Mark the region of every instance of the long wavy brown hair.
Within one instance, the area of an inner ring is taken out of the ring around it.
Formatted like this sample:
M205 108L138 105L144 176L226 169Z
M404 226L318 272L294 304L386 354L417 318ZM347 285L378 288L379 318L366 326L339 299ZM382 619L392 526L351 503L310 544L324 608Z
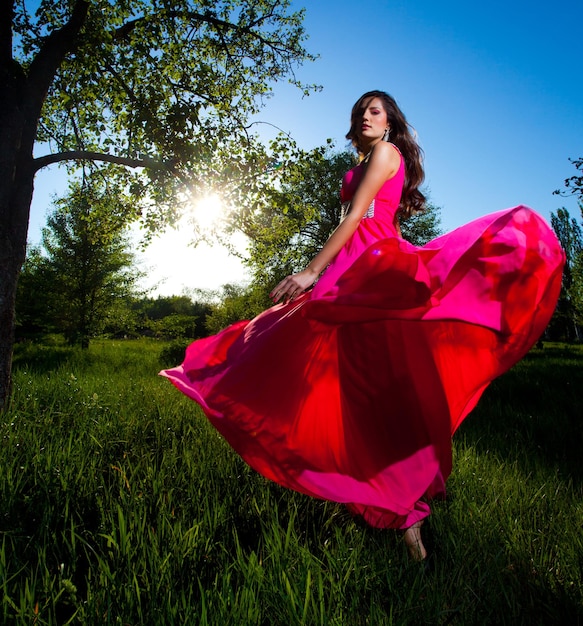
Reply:
M352 143L360 155L364 155L363 149L359 144L359 136L358 129L360 128L362 115L371 99L379 98L387 115L390 131L390 142L397 146L404 158L405 168L405 179L399 209L407 215L424 210L426 198L418 189L424 179L424 170L422 164L423 153L415 138L411 127L393 97L383 91L373 90L362 95L352 108L350 129L346 136Z

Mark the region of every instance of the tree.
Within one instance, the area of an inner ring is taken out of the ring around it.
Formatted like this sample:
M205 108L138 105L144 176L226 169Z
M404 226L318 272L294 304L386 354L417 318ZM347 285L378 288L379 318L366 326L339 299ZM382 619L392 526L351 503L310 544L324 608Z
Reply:
M30 247L27 252L27 256L21 272L17 288L16 305L16 333L19 338L29 338L55 331L53 324L53 317L50 307L49 298L51 293L49 286L53 284L55 278L46 258L43 254L40 246Z
M400 219L400 225L403 238L417 246L421 246L442 234L440 225L441 221L440 215L441 209L428 200L425 210Z
M152 333L156 336L164 338L187 338L194 339L203 337L207 334L206 325L207 316L212 312L213 308L209 302L194 300L187 296L160 296L155 299L151 298L143 298L134 303L134 309L141 319L142 332Z
M25 256L28 222L35 172L51 163L90 161L107 163L109 172L138 199L128 217L141 216L153 227L167 216L159 207L168 206L184 183L200 190L220 177L225 184L239 177L234 195L254 192L263 181L254 175L252 164L266 162L264 151L249 131L249 117L258 112L276 82L286 77L306 91L293 75L296 65L311 57L303 47L302 12L289 13L289 0L138 0L40 0L35 15L29 13L23 0L4 0L0 6L0 410L6 406L10 383L16 285ZM50 153L35 157L32 152L39 141ZM146 169L132 173L116 166Z
M576 219L571 217L569 213L565 208L557 209L557 214L551 213L551 225L566 255L566 260L563 272L561 291L552 326L555 332L568 339L574 338L579 340L581 336L580 328L583 323L583 304L582 300L583 284L583 229Z
M249 320L253 318L273 304L268 295L268 291L263 284L255 282L247 286L232 284L223 285L219 297L219 302L212 307L212 312L207 316L205 321L206 329L209 334L215 334L226 327L238 321Z
M565 252L566 258L563 274L561 292L555 314L551 323L551 330L567 339L575 338L580 341L583 322L583 225L578 223L576 219L571 217L566 208L560 208L556 214L551 213L551 224ZM564 190L555 190L554 194L566 197L575 196L583 219L583 158L578 159L570 159L579 173L564 180Z
M574 195L578 197L579 203L581 205L583 198L583 158L579 158L577 159L570 159L571 162L579 172L577 174L567 178L564 182L564 186L567 190L555 190L553 193L557 195L568 196Z
M124 202L120 197L113 197L92 183L72 183L68 195L56 201L54 212L49 216L42 240L46 257L38 259L36 253L31 257L37 270L44 281L41 297L45 304L45 326L63 333L70 344L80 344L82 348L87 348L91 337L102 329L107 318L117 302L126 300L137 294L136 284L141 275L133 266L134 258L129 249L129 240L125 233ZM17 309L21 303L38 299L39 292L27 292L26 288L32 285L26 281L21 291Z

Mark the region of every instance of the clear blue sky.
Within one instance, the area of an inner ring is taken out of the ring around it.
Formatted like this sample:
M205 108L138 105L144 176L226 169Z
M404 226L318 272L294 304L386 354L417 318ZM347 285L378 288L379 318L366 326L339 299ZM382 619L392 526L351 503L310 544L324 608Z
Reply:
M382 88L393 95L416 130L425 153L426 180L432 202L442 208L442 226L448 231L485 213L520 204L529 205L548 219L550 212L564 205L573 216L580 217L576 201L551 195L576 170L568 159L583 157L583 0L559 0L553 3L532 1L448 2L397 0L390 2L382 0L308 0L292 3L297 8L307 4L305 27L309 37L306 48L321 58L300 68L297 76L305 82L322 84L324 90L305 98L293 87L280 85L259 118L291 133L304 148L316 147L332 137L338 149L344 149L351 105L365 91ZM36 242L48 208L50 193L65 193L64 181L55 168L39 175L31 222L30 239ZM228 283L233 269L228 274L216 279ZM199 286L191 274L190 286ZM269 127L262 127L267 138Z

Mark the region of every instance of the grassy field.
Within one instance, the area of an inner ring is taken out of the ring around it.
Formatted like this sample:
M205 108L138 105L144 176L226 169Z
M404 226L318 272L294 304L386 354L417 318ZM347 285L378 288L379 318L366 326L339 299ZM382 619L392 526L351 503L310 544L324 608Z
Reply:
M371 529L350 517L341 506L304 497L271 484L246 467L209 425L198 408L157 375L163 345L147 341L95 342L87 353L58 346L18 346L13 407L0 418L0 620L1 624L246 625L521 625L583 623L583 349L550 344L534 352L489 388L481 403L454 437L454 470L448 484L448 500L434 503L430 526L431 571L409 561L399 534Z

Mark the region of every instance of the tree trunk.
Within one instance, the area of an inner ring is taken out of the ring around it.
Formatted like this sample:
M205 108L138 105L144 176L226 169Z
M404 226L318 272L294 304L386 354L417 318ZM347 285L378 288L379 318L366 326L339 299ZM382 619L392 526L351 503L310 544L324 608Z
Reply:
M89 5L87 0L76 0L69 21L62 27L44 38L40 49L25 71L12 56L12 37L11 24L14 17L14 3L3 2L0 6L0 158L0 412L7 408L11 386L11 375L14 334L16 288L21 268L25 259L30 206L32 199L34 175L39 166L34 162L33 149L44 100L57 71L66 55L75 49L79 32L86 19Z
M10 107L5 100L1 106L0 123L3 130L0 146L0 412L7 408L11 387L11 372L14 336L15 308L16 287L20 270L25 259L30 206L32 198L34 171L32 165L32 146L28 146L28 151L23 146L22 137L23 122L17 106Z

